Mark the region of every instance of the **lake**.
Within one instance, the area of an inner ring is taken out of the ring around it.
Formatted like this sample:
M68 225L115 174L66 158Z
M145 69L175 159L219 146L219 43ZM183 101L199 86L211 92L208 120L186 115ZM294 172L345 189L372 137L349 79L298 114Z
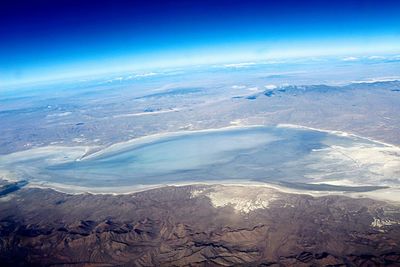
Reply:
M148 137L116 145L82 158L85 152L84 148L51 147L16 153L0 157L0 168L10 173L15 177L26 180L33 184L50 185L60 188L73 188L90 191L97 188L107 192L122 192L137 186L144 186L198 182L216 182L249 181L270 183L288 187L311 190L346 191L366 191L398 183L399 157L398 151L390 151L394 148L359 137L295 127L282 126L278 127L254 126L241 128L235 127L215 130L175 133ZM392 166L387 166L387 162L392 162Z

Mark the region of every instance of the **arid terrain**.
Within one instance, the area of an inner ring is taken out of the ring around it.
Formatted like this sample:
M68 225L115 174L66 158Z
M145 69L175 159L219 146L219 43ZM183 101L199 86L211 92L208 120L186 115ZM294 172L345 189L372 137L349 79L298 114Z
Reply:
M271 188L234 186L199 186L169 187L125 195L70 195L56 192L52 190L24 189L18 191L11 200L2 202L0 208L1 215L0 228L1 237L0 251L2 266L22 266L26 265L51 266L294 266L382 266L398 266L400 262L400 207L369 199L354 199L336 196L314 197L307 195L283 193Z

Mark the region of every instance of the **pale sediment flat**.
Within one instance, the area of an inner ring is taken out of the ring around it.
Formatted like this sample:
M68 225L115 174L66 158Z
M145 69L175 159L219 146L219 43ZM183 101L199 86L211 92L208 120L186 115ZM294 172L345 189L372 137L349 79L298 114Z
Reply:
M366 80L362 80L352 81L349 83L368 83L385 82L392 82L400 80L400 76L391 76L387 77L383 77L371 78Z
M282 192L320 196L336 194L354 197L367 197L400 202L400 180L400 149L395 146L343 132L317 129L295 125L281 125L277 127L269 127L257 125L245 126L232 126L224 128L156 134L116 144L86 156L94 148L85 146L69 147L56 146L37 148L5 155L0 158L0 168L3 179L24 180L29 182L28 187L51 188L65 193L126 194L166 186L178 186L196 184L268 187Z
M168 109L166 110L162 110L150 112L144 112L130 113L115 115L114 114L113 118L118 118L131 117L155 115L166 113L175 112L179 111L179 109Z
M318 128L300 125L281 123L283 124L278 124L277 127L304 129L307 129L315 131L324 132L339 136L350 137L360 138L371 141L371 142L378 143L383 145L398 148L400 147L386 142L363 136L358 135L353 133L349 133L344 131L332 130Z

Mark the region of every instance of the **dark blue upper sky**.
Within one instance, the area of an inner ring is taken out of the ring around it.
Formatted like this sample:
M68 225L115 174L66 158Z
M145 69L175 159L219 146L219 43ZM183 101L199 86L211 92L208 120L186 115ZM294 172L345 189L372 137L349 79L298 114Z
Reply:
M400 1L355 1L351 0L343 1L284 1L193 0L157 1L153 0L131 1L122 0L106 1L47 0L13 1L3 0L0 4L0 82L11 83L40 79L48 79L71 75L91 74L101 72L167 66L253 60L287 56L294 56L366 53L400 53Z

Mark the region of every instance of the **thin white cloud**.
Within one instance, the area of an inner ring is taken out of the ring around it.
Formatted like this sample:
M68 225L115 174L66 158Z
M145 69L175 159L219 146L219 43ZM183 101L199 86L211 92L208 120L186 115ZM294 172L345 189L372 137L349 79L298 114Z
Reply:
M357 57L353 57L352 56L348 57L342 58L342 61L355 61L359 59Z
M369 56L368 59L373 60L386 59L386 57L380 56Z
M242 63L235 63L227 64L223 65L223 67L228 68L244 68L257 64L254 62L244 62Z
M244 85L234 85L230 88L235 89L243 89L247 87Z
M149 73L145 73L137 74L134 76L135 78L148 77L157 75L157 73L153 72L147 72Z
M277 86L273 84L267 84L269 85L265 85L264 87L269 90L272 90L277 88Z
M253 92L258 92L259 90L259 88L257 87L253 87L246 89Z

